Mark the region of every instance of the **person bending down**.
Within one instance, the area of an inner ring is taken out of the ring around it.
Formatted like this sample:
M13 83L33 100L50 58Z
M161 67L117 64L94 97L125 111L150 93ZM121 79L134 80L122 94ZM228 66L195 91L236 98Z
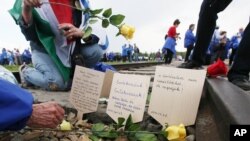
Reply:
M58 105L57 103L53 102L49 102L38 104L33 104L33 98L31 93L19 87L19 86L2 79L0 79L0 96L1 94L0 103L0 131L15 130L19 130L25 127L26 125L30 127L45 128L53 128L57 127L57 125L61 123L64 117L64 112L63 108Z

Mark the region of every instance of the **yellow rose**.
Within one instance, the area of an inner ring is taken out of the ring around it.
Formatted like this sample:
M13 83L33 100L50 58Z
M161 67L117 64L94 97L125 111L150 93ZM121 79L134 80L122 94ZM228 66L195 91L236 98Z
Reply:
M184 140L186 136L186 130L184 125L182 124L178 125L180 126L169 126L168 129L167 127L165 131L168 133L167 139L171 141L171 140L180 141Z
M60 125L60 129L63 131L70 131L71 129L71 124L68 122L64 120L63 121Z
M135 28L131 26L127 25L125 25L125 24L121 26L120 29L120 33L127 39L132 39L133 37L134 31L135 33Z

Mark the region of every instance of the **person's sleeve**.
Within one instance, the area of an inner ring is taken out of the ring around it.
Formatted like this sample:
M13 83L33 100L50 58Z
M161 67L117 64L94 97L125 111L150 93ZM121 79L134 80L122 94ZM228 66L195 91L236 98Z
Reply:
M25 24L25 23L22 16L22 2L24 1L20 0L16 0L14 4L12 9L9 10L9 12L12 17L17 25L19 25L21 29L21 31L24 35L26 39L26 40L31 41L35 41L35 42L39 41L36 32L35 27L36 29L35 24L35 20L34 22L33 17L31 23L27 24Z
M37 35L36 30L35 24L33 20L32 21L31 23L27 25L27 23L26 25L21 15L17 22L20 27L21 31L25 37L27 41L35 41L35 42L39 41L39 39Z
M25 127L26 123L31 115L32 113L33 96L27 91L21 88L17 85L12 84L7 81L0 79L0 97L1 95L0 102L0 131L13 130L19 130Z

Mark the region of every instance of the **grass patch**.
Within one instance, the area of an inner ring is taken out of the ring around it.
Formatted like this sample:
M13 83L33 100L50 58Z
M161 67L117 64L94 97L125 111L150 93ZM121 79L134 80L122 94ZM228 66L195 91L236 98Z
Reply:
M19 65L3 65L3 67L4 67L10 71L13 72L17 72L19 67Z

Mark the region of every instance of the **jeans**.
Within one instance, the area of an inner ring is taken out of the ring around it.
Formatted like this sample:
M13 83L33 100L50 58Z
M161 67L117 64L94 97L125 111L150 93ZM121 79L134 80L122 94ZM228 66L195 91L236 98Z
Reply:
M68 84L71 82L65 82L57 67L50 57L46 52L44 48L36 44L31 42L32 54L32 60L34 67L25 67L22 72L24 78L27 82L40 87L47 90L67 90L71 84ZM94 44L92 45L86 46L81 48L81 53L83 56L85 61L86 67L91 68L93 68L97 62L101 59L103 50L101 48L98 44Z

